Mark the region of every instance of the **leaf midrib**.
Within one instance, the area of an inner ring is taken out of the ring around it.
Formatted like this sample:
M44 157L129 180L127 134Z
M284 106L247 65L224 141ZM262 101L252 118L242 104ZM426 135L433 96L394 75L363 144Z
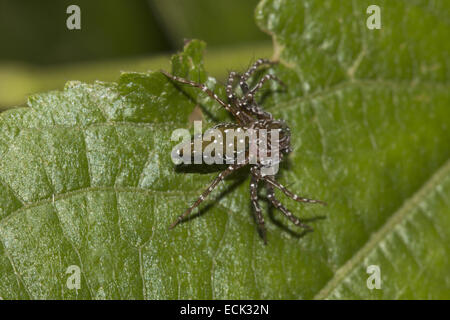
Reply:
M318 293L313 299L325 299L338 285L344 279L351 273L373 248L374 248L398 225L406 219L411 212L413 212L417 205L430 195L430 191L436 187L441 182L443 177L450 174L450 158L444 165L440 167L424 185L408 200L404 202L403 206L392 215L387 220L369 239L353 256L336 271L334 275L322 289Z

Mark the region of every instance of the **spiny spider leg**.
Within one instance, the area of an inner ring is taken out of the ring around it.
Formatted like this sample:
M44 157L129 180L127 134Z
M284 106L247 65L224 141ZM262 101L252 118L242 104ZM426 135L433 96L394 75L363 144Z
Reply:
M313 230L310 226L303 223L300 219L295 216L286 208L282 205L280 201L276 199L273 187L268 183L266 181L266 185L267 193L268 191L267 197L275 207L281 211L294 225L299 226L305 229L307 229L311 231Z
M244 95L239 101L240 105L244 106L259 118L263 118L272 119L272 115L266 111L262 110L254 100L254 94L262 85L266 80L262 80L266 78L265 77L261 79L257 86L251 90L249 88L246 82L250 77L257 69L260 65L267 64L272 65L278 63L265 59L258 59L249 69L249 70L242 75L240 81L240 86L242 90ZM279 79L274 76L282 85L285 85Z
M267 59L258 59L242 76L240 81L245 83L250 77L257 69L260 66L264 64L272 65L278 63Z
M277 82L281 85L286 88L286 86L284 82L283 82L277 77L271 74L267 74L262 78L261 79L255 87L246 94L244 98L245 99L250 101L253 100L255 92L261 88L264 84L265 82L269 80L273 80Z
M240 81L239 84L244 95L249 91L249 87L246 81L249 79L252 74L256 71L258 67L264 64L269 64L269 65L277 63L266 59L259 59L240 77ZM244 105L246 104L245 102Z
M261 179L263 179L269 183L273 186L279 189L289 197L294 200L298 202L314 203L318 203L323 205L327 205L327 203L320 200L316 200L302 197L295 194L290 191L285 187L278 182L276 180L269 176L265 176Z
M267 244L266 233L264 218L262 214L261 209L258 202L258 196L257 192L259 179L257 176L253 175L251 176L250 189L250 196L253 207L255 211L257 223L260 230L265 244Z
M249 79L252 74L256 71L258 67L264 64L274 64L277 62L273 62L267 59L259 59L241 76L239 84L244 95L245 96L248 92L250 90L248 85L246 81ZM241 102L244 106L248 104L248 103L247 99L241 99ZM251 100L250 105L253 101Z
M163 70L161 70L162 73L174 81L190 85L194 87L200 88L201 90L210 96L210 97L218 102L228 111L241 123L245 123L246 119L245 114L242 112L238 110L236 111L231 105L226 103L219 98L214 92L209 89L206 85L182 78L172 75Z
M239 98L233 91L233 87L235 79L239 79L242 77L239 73L232 71L229 75L226 88L227 96L229 100L233 103L237 103L237 106L245 108L245 110L250 112L250 118L251 115L262 116L268 117L268 114L260 109L257 105L253 103L249 104L246 100L242 101L243 99ZM247 83L241 81L240 84L241 89L244 95L248 92L249 88ZM255 119L250 119L253 120Z
M181 215L170 225L169 229L173 228L190 214L198 205L205 200L205 199L220 182L227 176L236 170L244 166L246 164L241 164L237 165L233 165L229 166L226 170L222 171L213 181L209 186L208 188L204 190L195 203L190 207Z
M231 100L236 100L238 99L236 95L234 94L233 90L233 86L234 82L236 79L240 79L241 75L239 73L232 71L229 74L229 75L226 87L226 91L227 97Z
M245 98L243 99L237 97L233 90L233 85L235 80L241 78L241 75L239 73L232 71L229 75L226 88L227 96L230 101L238 104L239 107L244 107L246 111L250 111L250 116L252 115L261 118L272 118L271 114L262 110L257 104L252 102L248 103L248 102ZM248 92L249 88L247 83L241 81L240 86L243 92L244 96Z

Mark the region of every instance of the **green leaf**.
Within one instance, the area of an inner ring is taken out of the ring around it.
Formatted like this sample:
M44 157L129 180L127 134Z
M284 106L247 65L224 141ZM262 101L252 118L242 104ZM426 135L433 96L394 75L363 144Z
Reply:
M182 1L176 0L160 1L150 0L150 5L155 15L158 16L160 26L164 31L165 36L168 37L171 44L181 46L185 39L200 38L207 42L209 46L218 46L222 47L239 43L249 42L253 44L257 41L268 40L268 36L262 32L255 24L252 13L259 0L248 0L244 1L238 0L219 1L201 0Z
M123 70L138 72L146 72L150 70L168 69L170 61L168 55L139 58L134 57L126 60L93 62L67 64L56 67L16 64L9 62L7 64L0 61L0 112L17 105L25 104L29 94L64 88L65 83L70 79L76 79L83 82L93 82L97 80L106 81L116 81L119 73ZM216 76L220 79L225 79L227 70L241 67L243 62L248 63L253 57L268 56L272 53L272 44L269 40L263 42L242 44L228 47L208 48L204 58L206 67L209 75Z
M450 160L422 188L416 195L405 203L371 238L364 246L335 273L334 277L319 293L315 298L344 299L412 299L417 298L432 299L448 299L448 289L450 285L448 274L448 251L450 220L448 213L450 188ZM367 291L367 266L379 265L382 275L381 290Z
M264 245L257 232L249 201L248 179L244 171L223 183L202 208L201 215L168 231L168 226L207 186L217 173L179 172L170 161L170 151L177 142L169 141L174 128L191 128L190 116L196 105L200 103L205 127L230 117L198 89L175 86L159 73L124 73L117 83L68 83L64 91L33 95L28 102L28 107L8 111L0 115L0 295L3 299L22 298L107 298L267 298L278 299L317 298L449 298L449 219L448 211L450 188L449 110L447 20L445 2L381 2L382 30L368 30L365 26L367 2L261 1L256 12L258 24L274 36L276 55L282 63L272 70L288 85L288 91L270 90L262 104L277 117L288 120L292 133L293 151L279 175L280 181L299 194L327 201L328 207L298 204L280 195L281 199L295 214L304 218L327 217L310 222L316 231L303 236L278 212L265 207L268 245ZM203 42L193 41L172 59L173 73L203 82L223 96L223 86L205 73L202 60ZM378 265L381 271L382 289L369 290L366 285L368 265ZM72 265L80 266L82 276L80 290L68 289L66 269Z

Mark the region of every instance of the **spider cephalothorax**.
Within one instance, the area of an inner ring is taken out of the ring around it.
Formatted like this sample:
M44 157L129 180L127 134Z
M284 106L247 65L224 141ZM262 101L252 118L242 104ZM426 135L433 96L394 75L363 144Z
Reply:
M205 85L175 76L163 71L165 75L174 81L199 88L225 108L236 119L237 123L229 123L219 124L213 127L225 133L230 129L241 130L253 129L257 131L277 131L276 145L279 162L283 160L284 156L291 151L290 142L290 129L283 120L274 119L272 115L261 108L254 98L256 93L267 80L274 80L284 86L283 82L270 73L266 75L251 89L247 82L251 76L260 66L274 64L274 62L264 59L259 59L242 75L235 72L230 72L226 88L228 103L221 99ZM258 158L256 162L251 162L251 153L247 148L243 155L244 161L238 162L238 150L236 149L231 159L225 156L225 150L219 155L225 158L229 166L216 177L209 186L189 208L173 222L170 228L174 227L191 213L211 192L222 180L233 172L245 166L250 166L251 179L250 184L250 196L258 224L265 243L266 243L264 220L258 201L258 184L262 182L267 191L267 199L278 209L294 224L308 230L313 230L282 205L280 201L275 198L274 187L279 189L290 198L298 202L317 203L326 204L323 202L298 196L276 181L274 174L267 174L263 170L278 164L273 162L267 163ZM268 144L266 152L270 155L275 152L273 141L268 133ZM239 97L234 91L234 84L237 79L242 93ZM229 141L225 141L221 143L225 147Z

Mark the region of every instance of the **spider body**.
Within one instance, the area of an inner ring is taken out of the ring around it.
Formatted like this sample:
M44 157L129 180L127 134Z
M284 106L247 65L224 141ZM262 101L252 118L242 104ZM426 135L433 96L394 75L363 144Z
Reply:
M230 72L226 88L228 102L224 101L203 84L175 76L163 71L166 76L176 82L193 86L199 88L232 114L238 123L225 123L217 125L213 128L219 130L225 138L229 129L239 132L252 129L257 133L258 141L260 141L259 133L263 131L267 132L268 143L266 152L269 156L275 152L279 155L279 163L291 151L290 140L290 129L283 120L274 119L271 113L264 111L254 98L258 90L269 80L276 81L284 86L284 83L272 74L265 75L252 89L247 82L253 73L261 66L274 64L274 62L264 59L259 59L242 75L235 72ZM256 162L251 162L252 151L245 139L245 149L240 156L236 146L231 155L226 153L226 146L232 142L226 139L220 142L220 146L217 150L219 156L223 158L229 166L214 179L209 186L189 208L173 222L170 228L174 227L191 213L211 192L222 180L235 171L249 164L251 173L250 190L250 197L260 231L265 244L266 242L265 222L258 201L258 185L262 184L267 190L267 199L295 225L308 230L313 230L295 216L275 197L274 188L277 188L294 201L301 202L326 204L324 202L299 196L290 191L276 180L274 174L265 174L263 169L278 164L273 162L269 163L262 161L258 156ZM234 91L234 85L237 80L242 93L239 97ZM202 145L202 149L206 148L211 142L205 140ZM194 150L194 141L191 141L191 150ZM274 130L278 131L276 135L272 134ZM271 133L276 139L271 139ZM257 153L261 151L258 146ZM239 157L244 161L238 161ZM191 153L192 158L195 153ZM214 143L218 143L215 139Z
M190 156L191 164L194 160L196 155L195 139L201 139L201 149L199 153L203 153L203 159L206 163L211 164L212 160L208 162L209 156L202 152L214 144L218 144L211 153L212 158L216 156L216 152L223 162L219 163L234 164L239 164L239 154L243 152L243 159L250 158L252 150L256 165L267 167L262 158L258 156L258 149L252 149L250 145L251 137L248 136L248 131L253 130L255 140L255 144L259 142L258 138L268 140L269 144L272 140L271 133L272 129L278 131L278 136L276 137L277 149L281 153L281 157L290 152L290 130L284 121L276 120L272 119L268 120L257 120L249 126L244 126L234 123L221 123L210 129L216 129L221 140L217 141L216 136L203 140L201 135L195 136L189 143L190 147L186 147L183 143L176 151L179 156L183 156L185 149L190 150ZM272 147L270 144L267 148L267 158L271 159L272 153ZM242 144L242 148L238 148L239 144L239 139ZM227 146L233 149L227 152Z

